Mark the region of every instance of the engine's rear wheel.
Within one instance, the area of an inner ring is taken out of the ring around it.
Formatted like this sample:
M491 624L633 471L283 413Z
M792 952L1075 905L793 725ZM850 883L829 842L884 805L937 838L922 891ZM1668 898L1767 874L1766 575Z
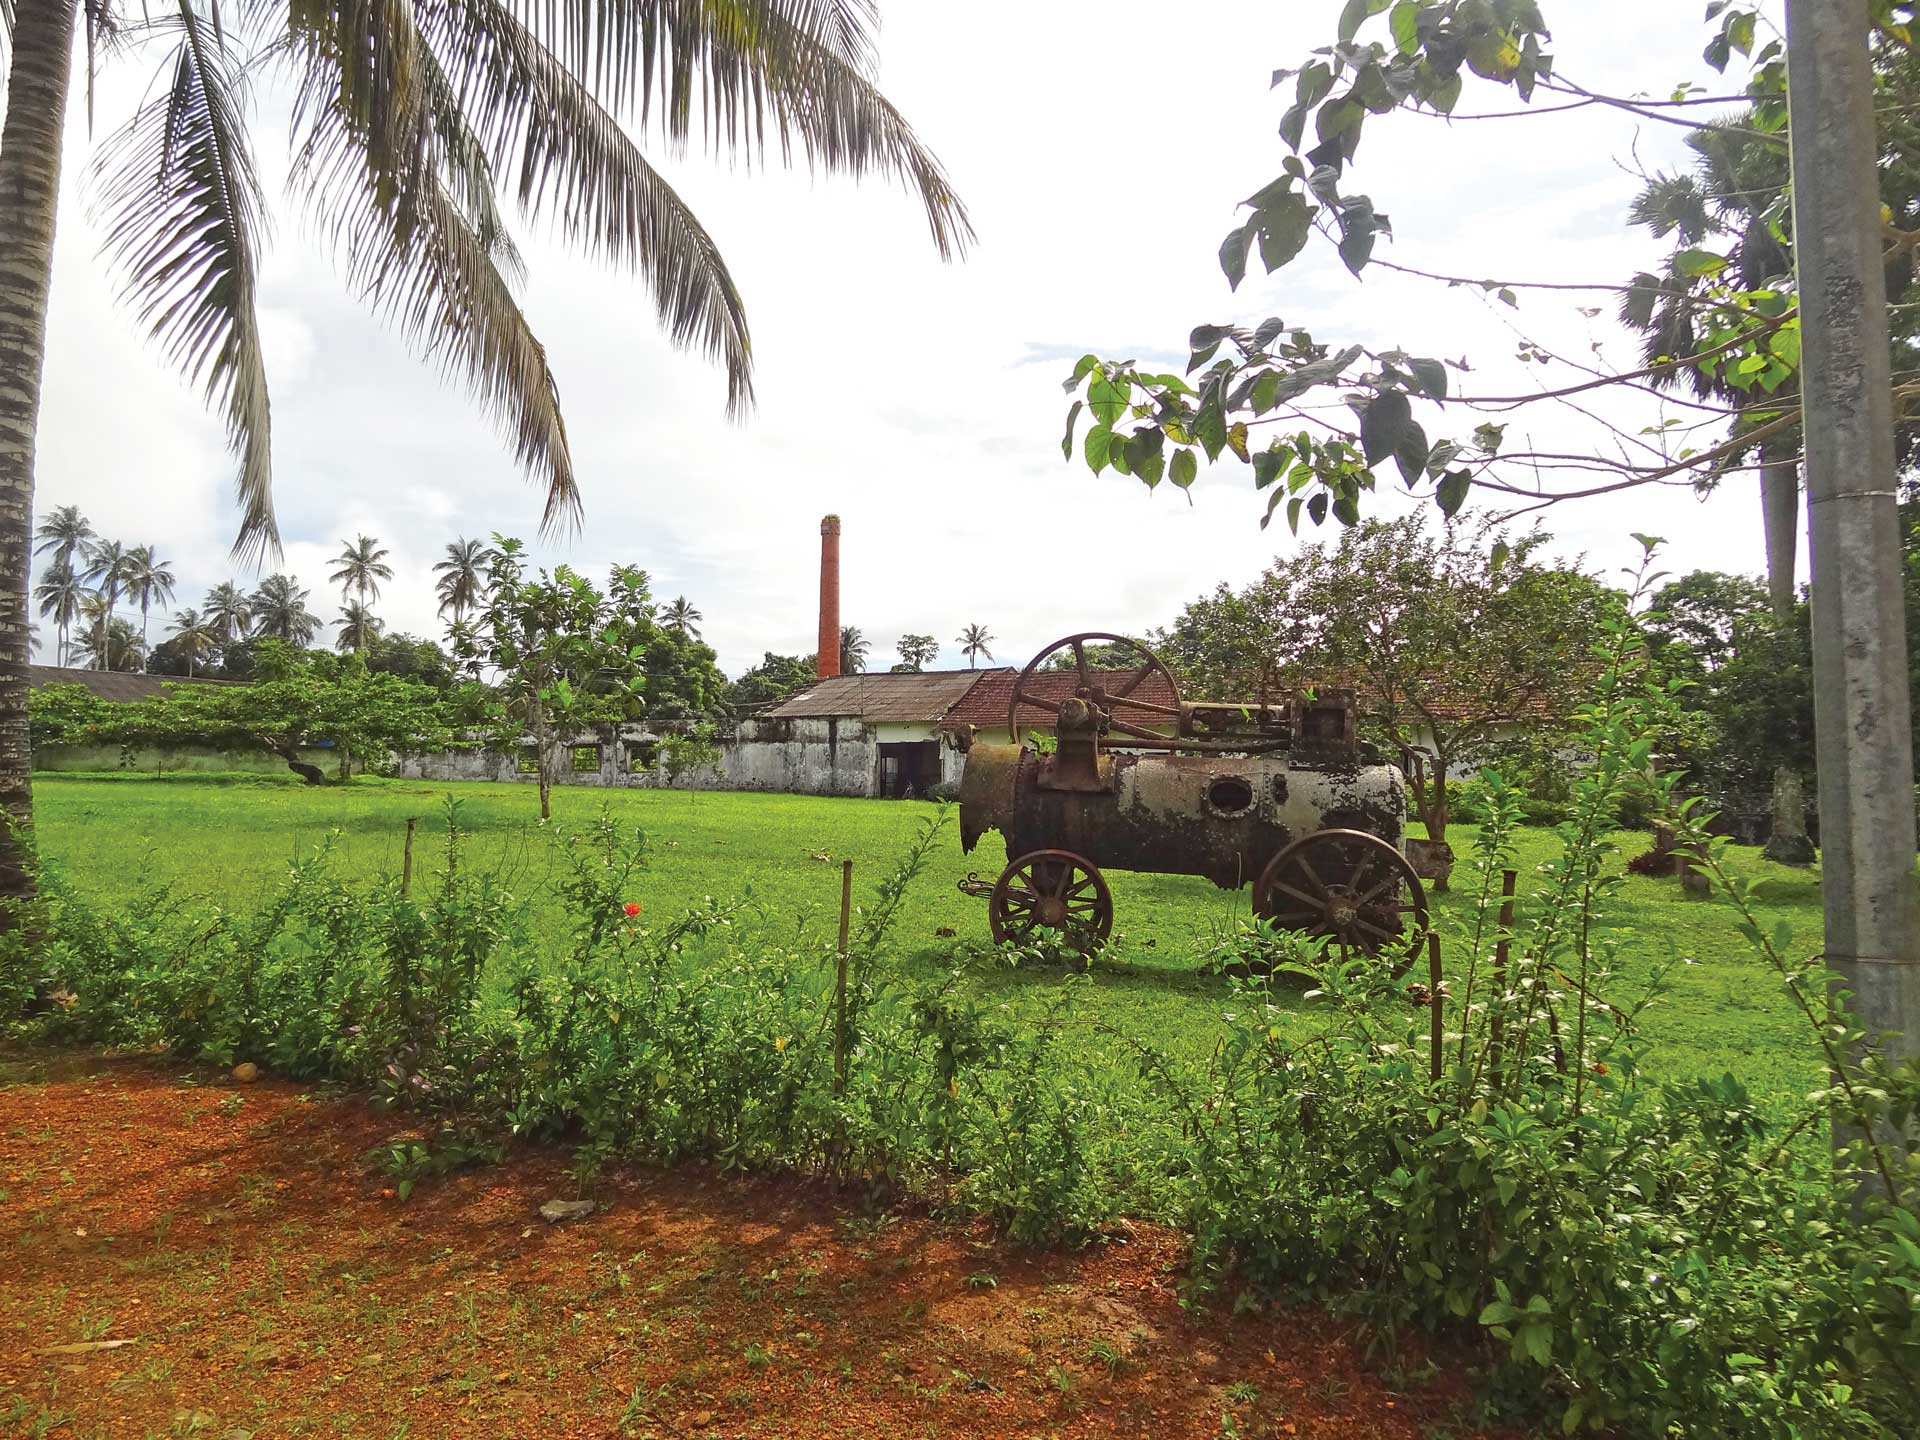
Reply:
M1397 978L1413 964L1429 930L1425 892L1416 873L1397 847L1365 831L1329 829L1310 833L1291 843L1271 860L1256 881L1253 894L1254 911L1277 927L1325 939L1344 961L1356 953L1382 957Z

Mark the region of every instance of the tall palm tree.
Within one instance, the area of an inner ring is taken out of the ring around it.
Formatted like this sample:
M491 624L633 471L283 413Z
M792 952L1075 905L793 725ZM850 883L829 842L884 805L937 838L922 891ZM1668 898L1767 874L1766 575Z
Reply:
M223 582L207 592L202 608L205 620L211 626L219 644L225 646L246 635L252 622L252 609L250 596L233 582Z
M857 626L843 626L840 633L840 668L842 674L853 674L865 672L870 643Z
M521 6L494 0L418 0L406 6L333 3L225 8L192 0L160 13L113 0L2 0L0 62L10 60L0 165L0 497L11 524L0 527L0 804L24 820L31 805L26 723L26 550L60 171L78 14L85 13L89 56L162 54L150 96L100 150L109 257L123 273L129 298L170 357L221 411L238 465L241 551L276 555L267 382L256 305L263 199L246 124L245 84L269 57L292 78L292 185L339 249L347 282L423 351L465 378L546 495L546 525L578 515L579 497L554 375L510 287L522 266L497 202L495 175L515 176L518 208L591 252L640 272L671 339L725 363L729 411L744 412L753 396L745 309L716 244L619 123L657 118L668 146L686 143L697 123L716 146L797 157L822 170L893 177L919 196L941 255L964 248L972 229L940 166L876 86L875 18L867 0L637 0L617 5ZM17 852L0 837L0 896L30 893Z
M989 647L994 638L984 625L968 624L956 641L968 659L970 669L976 668L976 658L983 655L991 661L994 657Z
M303 647L310 644L322 623L305 606L310 594L290 575L274 574L263 579L249 601L257 636L278 639Z
M174 596L176 579L170 563L158 560L153 545L142 545L128 552L125 585L128 599L139 606L142 622L140 630L143 654L147 651L149 613L151 606L169 604Z
M82 617L84 601L94 592L88 589L70 565L56 565L44 572L34 594L41 616L53 619L58 633L57 663L63 666L70 664L72 648L70 634L74 622Z
M469 612L478 607L485 594L485 575L494 552L485 542L461 537L446 545L443 559L431 567L440 578L436 581L435 592L439 602L438 613L446 617L450 612L453 625L458 626Z
M663 610L661 617L662 626L683 636L698 640L701 634L698 624L705 617L683 596L677 598Z
M169 627L170 644L186 658L189 676L193 676L197 664L203 664L219 647L221 643L214 625L209 618L196 609L188 608L176 612Z
M54 555L53 566L72 571L76 553L84 543L96 537L89 522L76 505L65 505L55 509L43 520L35 532L35 555Z
M354 601L344 605L341 617L332 623L340 632L336 639L336 649L342 652L362 652L370 648L378 638L384 625L362 601Z
M1620 319L1643 336L1643 350L1649 369L1672 357L1698 354L1716 311L1702 302L1701 287L1724 282L1698 271L1698 248L1707 243L1728 253L1732 282L1748 292L1779 283L1790 289L1793 261L1766 216L1787 182L1787 160L1770 142L1748 143L1753 133L1738 125L1724 129L1692 131L1686 139L1695 159L1691 172L1655 175L1632 204L1631 220L1676 245L1664 274L1638 274L1620 302ZM1776 625L1789 630L1795 623L1800 434L1787 432L1761 445L1760 491L1769 599ZM1779 766L1773 780L1773 833L1766 848L1769 857L1787 863L1810 864L1815 852L1805 828L1803 783L1794 766ZM1655 371L1651 383L1669 389L1685 384L1697 396L1737 407L1764 392L1742 392L1719 367L1691 365Z
M329 577L331 582L341 586L343 602L357 593L363 605L379 597L379 581L393 579L393 569L385 562L390 553L372 537L360 535L352 542L342 541L342 551L334 559L335 569Z
M109 668L102 662L109 651L104 630L113 620L118 601L133 569L130 552L118 541L97 538L86 543L83 553L83 577L97 588L103 604L92 617L98 632L89 651L99 663L93 668Z

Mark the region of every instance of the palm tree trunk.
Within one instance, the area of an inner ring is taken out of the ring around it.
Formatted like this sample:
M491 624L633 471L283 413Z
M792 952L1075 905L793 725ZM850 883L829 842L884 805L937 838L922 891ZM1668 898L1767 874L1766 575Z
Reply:
M1784 632L1795 624L1795 579L1799 488L1797 458L1793 452L1763 448L1761 482L1769 599L1775 622ZM1803 780L1796 766L1776 765L1772 785L1770 837L1762 853L1768 858L1784 864L1810 865L1816 853L1806 830Z
M28 706L30 543L35 443L41 398L63 127L70 78L77 0L16 0L6 115L0 130L0 807L10 824L0 828L0 901L30 899L34 886L12 826L32 824L31 757ZM0 931L12 927L17 918L11 906L0 905Z

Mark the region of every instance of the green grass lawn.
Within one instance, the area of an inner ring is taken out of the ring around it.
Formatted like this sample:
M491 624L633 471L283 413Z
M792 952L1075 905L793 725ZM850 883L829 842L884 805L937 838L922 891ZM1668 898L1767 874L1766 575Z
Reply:
M537 796L531 786L366 780L336 789L252 776L139 777L116 775L43 775L34 782L39 836L45 856L88 894L104 902L133 902L148 885L165 881L243 907L274 885L292 861L328 839L347 873L398 875L407 817L420 818L416 872L436 868L443 799L456 795L472 862L494 868L537 908L544 905L552 860L537 828ZM855 861L856 900L865 899L934 807L927 804L772 795L558 787L553 802L558 824L584 824L605 804L649 836L650 863L638 895L654 922L708 896L745 899L782 928L803 923L825 934L837 918L840 859ZM1678 960L1667 996L1646 1020L1658 1071L1674 1079L1730 1072L1757 1092L1787 1096L1812 1088L1820 1074L1804 1030L1769 972L1750 956L1721 903L1683 897L1677 883L1634 878L1621 905L1623 973L1612 994L1625 999L1654 965ZM1074 981L1056 969L980 968L974 982L1022 1016L1038 1014L1071 982L1073 1012L1199 1060L1215 1043L1230 983L1199 973L1198 943L1246 909L1246 892L1222 892L1201 879L1114 873L1115 939L1087 979ZM960 852L956 815L894 938L893 962L920 979L945 973L959 944L986 941L986 904L955 889L970 869L992 879L1005 861L998 835L967 857ZM1734 852L1738 869L1759 881L1764 925L1790 921L1801 949L1812 947L1820 927L1819 873L1775 867L1745 848ZM1110 1038L1091 1026L1068 1026L1064 1041L1100 1070L1122 1065ZM1524 837L1521 880L1554 848L1550 832L1529 830ZM1625 854L1644 847L1645 836L1623 835ZM1454 832L1457 851L1471 836Z

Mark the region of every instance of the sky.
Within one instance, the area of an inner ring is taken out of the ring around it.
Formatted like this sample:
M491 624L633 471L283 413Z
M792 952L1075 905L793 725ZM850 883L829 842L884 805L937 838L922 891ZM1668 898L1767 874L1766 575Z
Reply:
M987 625L998 661L1019 664L1056 637L1089 629L1141 634L1220 582L1246 584L1276 557L1330 533L1258 527L1263 504L1244 465L1207 467L1189 496L1062 462L1063 381L1081 352L1181 363L1194 324L1279 316L1324 340L1472 360L1480 390L1579 377L1516 358L1516 324L1560 347L1631 363L1632 348L1606 320L1577 313L1605 297L1527 295L1519 310L1374 268L1356 281L1326 246L1231 293L1214 257L1240 200L1277 175L1286 150L1275 129L1291 92L1269 90L1270 74L1332 39L1340 0L1099 5L882 0L880 85L945 164L979 235L963 261L939 261L916 200L894 188L640 141L716 237L746 298L760 404L741 424L726 419L724 373L662 339L642 284L522 226L529 273L521 300L557 374L586 509L577 534L537 540L541 500L479 408L355 301L298 209L284 199L284 99L262 90L253 108L276 218L261 285L284 561L328 620L339 611L327 560L354 534L378 536L397 571L374 607L392 629L439 637L430 566L455 536L523 535L541 564L644 566L661 601L688 596L727 673L814 647L819 517L842 515L843 620L864 630L883 669L902 633L934 634L946 668L965 665L955 638L969 622ZM176 608L222 580L258 578L228 558L237 522L222 429L116 300L84 160L146 91L159 55L116 59L99 86L93 140L76 84L55 262L36 510L77 503L103 535L155 546L180 577ZM1617 280L1661 252L1625 218L1643 171L1682 164L1680 129L1595 109L1455 125L1409 114L1373 120L1349 182L1392 216L1396 239L1378 253L1434 271L1537 280ZM1756 482L1738 477L1705 502L1683 489L1640 490L1558 506L1543 517L1559 552L1612 579L1639 552L1631 531L1666 536L1665 568L1759 571L1764 565ZM1598 91L1664 94L1680 80L1706 80L1700 7L1663 0L1556 0L1546 8L1561 72ZM1564 412L1527 421L1537 449L1595 444L1586 422ZM1461 111L1512 109L1512 93L1470 82ZM1661 418L1652 400L1614 415L1634 429ZM1456 408L1427 429L1472 428Z

